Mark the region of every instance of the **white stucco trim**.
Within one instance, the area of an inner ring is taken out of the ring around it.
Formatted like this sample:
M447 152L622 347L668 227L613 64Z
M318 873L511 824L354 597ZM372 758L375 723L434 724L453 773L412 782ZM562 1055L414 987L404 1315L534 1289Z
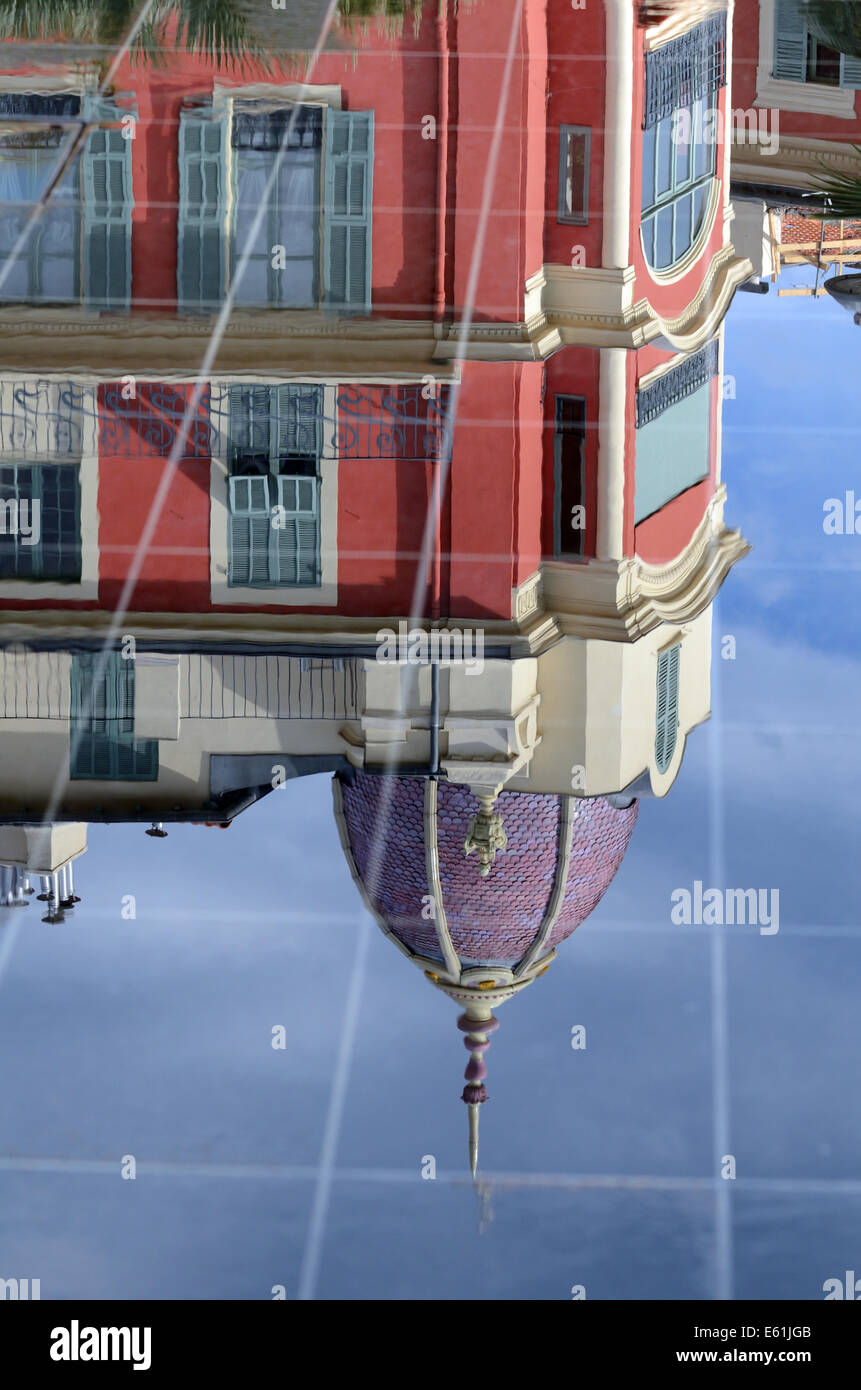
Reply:
M731 109L734 13L734 0L729 0L727 7L725 56L727 80L725 103L725 113L723 151L723 168L720 176L723 195L723 244L732 244L731 227L734 211L731 199L731 165L732 147L731 118L729 114Z
M855 119L855 90L818 84L787 81L773 77L774 53L775 0L759 0L759 49L756 79L757 94L754 104L758 107L776 107L782 110L824 115L840 119Z
M625 471L626 409L626 379L627 353L613 348L602 348L600 352L599 386L597 522L596 531L596 556L598 560L618 560L623 558Z
M341 85L292 83L288 84L271 84L264 82L249 83L239 86L227 85L216 80L213 84L213 102L231 99L252 100L281 100L285 102L324 105L337 110L342 109L342 90Z
M626 268L630 264L629 235L631 215L631 153L633 134L634 35L636 31L631 0L605 0L606 35L604 151L602 267Z

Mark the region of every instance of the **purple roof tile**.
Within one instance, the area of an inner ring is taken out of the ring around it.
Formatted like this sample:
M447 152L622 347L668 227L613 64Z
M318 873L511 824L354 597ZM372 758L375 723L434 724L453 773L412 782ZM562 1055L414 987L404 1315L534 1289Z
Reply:
M555 881L562 798L553 794L502 792L494 807L503 817L508 847L498 853L488 878L481 878L474 858L464 856L463 843L479 805L466 787L439 781L437 833L443 904L453 944L463 964L512 965L523 956L541 929ZM436 960L443 959L430 915L428 886L425 859L424 816L425 779L359 774L343 787L344 814L353 858L372 904L398 939L412 950ZM637 804L620 811L601 798L578 801L566 888L560 913L549 940L552 947L566 939L597 905L621 864L637 819Z

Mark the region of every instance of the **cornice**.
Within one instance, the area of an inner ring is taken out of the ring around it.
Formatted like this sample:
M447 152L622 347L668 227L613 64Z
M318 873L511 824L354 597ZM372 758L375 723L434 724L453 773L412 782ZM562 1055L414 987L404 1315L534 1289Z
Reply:
M778 152L770 156L765 153L765 147L746 139L747 132L736 131L733 135L731 162L731 174L733 181L744 181L780 186L789 182L814 189L819 187L823 173L833 172L861 176L861 156L851 142L826 141L781 133Z
M262 355L269 371L357 376L357 361L380 375L422 375L442 363L453 374L456 360L495 361L540 361L567 345L638 348L661 337L678 350L692 351L712 337L738 285L754 273L748 260L737 257L730 243L715 253L699 291L676 319L661 317L644 296L633 303L634 269L544 267L527 282L526 305L530 316L525 322L472 323L466 344L457 321L441 327L425 320L345 319L289 312L233 315L226 328L209 375L259 375ZM103 316L7 306L0 313L0 370L102 374L112 379L125 374L155 375L164 380L186 379L199 369L212 333L212 320L202 317L160 318L136 314Z
M277 651L289 646L320 649L318 653L373 658L379 643L377 633L383 627L397 628L404 615L381 614L358 617L303 611L272 613L249 610L242 612L133 612L126 614L115 641L130 633L139 644L177 645L182 650L240 643ZM0 631L5 645L58 645L76 641L104 641L112 629L114 613L96 608L4 609L0 605ZM525 621L481 619L486 659L533 655L559 638L552 615L536 608ZM476 626L475 616L451 613L445 623L462 627ZM423 627L429 631L435 625L424 622Z
M731 243L726 243L715 253L698 291L676 318L661 316L644 296L633 303L634 269L592 271L561 266L546 266L527 283L527 302L534 310L526 326L542 357L551 353L539 351L543 337L554 337L553 349L563 345L639 348L660 338L677 351L693 351L704 345L715 333L727 310L737 287L754 274L750 261L737 255Z
M634 641L662 623L691 621L712 601L732 566L751 549L738 530L729 531L722 522L726 491L722 484L715 492L690 542L676 558L664 565L652 565L637 557L616 561L592 561L580 566L549 561L544 567L544 589L547 604L556 612L559 629L565 634L616 641Z

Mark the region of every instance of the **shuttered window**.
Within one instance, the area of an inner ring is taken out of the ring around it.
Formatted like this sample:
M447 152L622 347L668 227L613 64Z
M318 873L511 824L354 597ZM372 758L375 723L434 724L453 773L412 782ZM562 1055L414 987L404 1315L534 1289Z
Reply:
M80 301L80 241L81 223L80 166L77 160L70 165L37 222L29 226L34 210L49 183L69 137L69 130L58 126L16 131L12 121L0 136L0 264L6 274L0 297L5 301L25 303L67 303Z
M775 19L773 76L778 79L799 82L812 82L819 85L838 85L844 88L861 89L861 59L827 49L809 30L805 18L803 0L775 0Z
M332 112L328 113L326 129L325 192L325 235L326 303L340 312L370 313L371 289L371 233L373 145L373 112Z
M81 580L80 483L77 464L0 464L0 577L30 580L55 580L73 583Z
M658 771L664 773L670 764L675 750L678 724L678 702L679 668L681 646L677 644L658 655L655 757Z
M230 465L229 490L230 522L228 582L231 586L271 587L312 586L320 583L320 493L319 460L322 447L322 388L312 386L287 385L230 388Z
M243 305L271 305L298 308L315 307L319 301L319 186L323 123L322 107L277 108L273 110L242 104L234 112L231 135L235 209L231 253L233 275L247 248L248 258L236 287L236 303ZM265 214L255 239L251 239L260 204L265 204Z
M84 156L84 228L85 232L84 295L86 304L91 308L113 310L129 307L131 281L131 224L132 202L130 152L132 142L124 137L120 127L93 130L88 138Z
M179 297L183 308L214 312L233 277L236 302L241 305L307 308L322 304L339 313L369 313L371 304L373 112L343 112L308 106L273 108L270 103L237 102L233 115L199 107L182 112L180 127ZM256 215L265 198L265 214L255 238L251 239ZM236 275L246 250L248 255L240 278Z
M51 99L35 94L16 94L14 105L6 101L0 114L9 118L0 137L0 264L14 257L2 291L2 299L21 302L81 302L97 310L127 308L130 299L132 186L131 141L123 138L122 128L106 124L119 121L125 113L112 103L87 97L82 113L89 121L105 123L89 132L80 155L68 167L36 222L26 231L34 210L48 187L73 133L73 117L80 113L80 99L69 97Z
M179 142L178 292L180 309L218 312L224 293L225 225L227 210L224 123L220 118L199 110L182 110L180 117Z
M319 582L319 504L320 478L278 476L278 509L273 526L279 584L313 585Z
M70 777L74 780L158 780L158 744L156 740L136 739L134 735L134 662L117 652L104 653L75 653L72 659L70 732L72 747Z

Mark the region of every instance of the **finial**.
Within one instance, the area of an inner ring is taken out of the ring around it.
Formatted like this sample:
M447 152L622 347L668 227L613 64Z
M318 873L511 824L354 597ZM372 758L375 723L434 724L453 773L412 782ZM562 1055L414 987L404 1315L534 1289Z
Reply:
M475 1180L477 1171L479 1144L479 1118L480 1112L478 1104L468 1104L469 1130L469 1159L471 1175Z
M464 1074L467 1082L462 1094L462 1100L468 1105L469 1131L469 1160L471 1175L475 1180L478 1164L479 1142L479 1108L488 1098L483 1079L488 1073L482 1056L490 1045L489 1036L498 1026L498 1021L492 1014L480 1020L464 1012L457 1020L458 1028L465 1033L464 1044L471 1055Z
M478 796L481 809L471 820L467 837L464 843L464 852L467 857L474 851L478 851L479 871L482 877L488 877L497 852L506 849L507 839L501 814L492 810L496 800L496 793Z

